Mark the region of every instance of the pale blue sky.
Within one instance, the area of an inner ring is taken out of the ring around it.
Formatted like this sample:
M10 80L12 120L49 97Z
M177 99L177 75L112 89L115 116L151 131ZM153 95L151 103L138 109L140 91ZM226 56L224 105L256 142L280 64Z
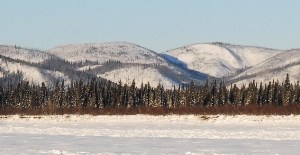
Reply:
M163 52L167 50L188 44L211 42L223 42L237 44L262 46L281 49L300 48L300 0L294 0L189 0L98 0L0 0L0 44L14 44L27 47L34 47L42 49L48 49L58 45L72 43L106 42L115 41L122 41L133 42L158 52Z

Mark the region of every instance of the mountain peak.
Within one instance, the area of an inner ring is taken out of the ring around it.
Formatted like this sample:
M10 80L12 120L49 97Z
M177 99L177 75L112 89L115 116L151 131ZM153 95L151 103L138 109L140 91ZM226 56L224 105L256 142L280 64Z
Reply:
M0 45L0 55L14 59L19 60L26 61L34 63L37 63L42 62L49 58L50 56L49 54L40 50L36 49L25 48L14 45Z
M254 66L261 62L262 62L271 57L276 55L282 51L276 50L256 47L242 46L228 44L226 43L216 42L214 43L210 43L194 44L181 47L168 51L165 53L177 59L183 63L190 69L207 74L211 76L220 78L226 76L236 73L239 70L249 67Z
M96 43L74 44L70 44L56 47L48 51L48 52L66 60L74 62L79 61L83 61L88 60L93 61L97 61L101 64L110 60L123 62L128 63L150 63L148 64L158 63L164 60L158 56L159 55L151 50L145 48L135 44L126 42L109 42L105 43ZM154 62L153 58L156 59Z

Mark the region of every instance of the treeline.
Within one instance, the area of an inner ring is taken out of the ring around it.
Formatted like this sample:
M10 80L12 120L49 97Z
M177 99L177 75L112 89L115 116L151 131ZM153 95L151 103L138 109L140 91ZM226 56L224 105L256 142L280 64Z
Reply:
M72 113L77 114L135 114L139 113L150 114L292 114L300 114L300 89L299 82L295 84L290 83L288 74L283 84L275 81L264 84L257 84L254 80L246 86L237 87L236 85L226 86L224 82L208 81L204 85L196 86L193 81L187 85L180 85L178 88L166 89L161 85L153 87L148 83L137 87L134 80L130 85L124 84L120 81L116 83L108 81L93 79L86 82L81 80L77 81L73 81L69 84L65 85L64 81L59 81L52 87L46 86L44 82L39 85L31 84L27 81L20 81L14 83L0 82L0 114L68 114Z

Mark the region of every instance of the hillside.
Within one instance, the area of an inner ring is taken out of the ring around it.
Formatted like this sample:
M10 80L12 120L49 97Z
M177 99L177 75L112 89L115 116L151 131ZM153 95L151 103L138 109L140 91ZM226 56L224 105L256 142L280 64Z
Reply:
M35 49L24 48L16 46L0 45L0 77L4 77L18 72L22 72L22 78L37 83L45 82L51 84L55 83L55 81L64 79L67 83L73 80L98 78L119 82L131 84L134 79L137 87L149 82L153 86L161 84L167 88L171 88L181 83L188 83L192 80L198 84L204 80L216 78L224 81L228 83L238 83L238 85L246 84L254 80L265 83L274 80L282 81L288 73L292 82L297 82L300 78L300 50L298 49L284 51L267 48L251 46L244 46L220 43L193 44L174 49L160 54L148 49L132 43L122 42L112 42L108 43L70 44L56 47L47 51L43 51Z
M277 81L277 80L282 81L286 78L286 74L289 74L291 82L296 83L300 78L300 49L295 49L293 50L289 50L281 53L255 66L236 75L231 78L233 81L237 81L239 85L247 83L250 81L255 80L258 82L266 82L274 80Z
M206 75L203 75L202 79L195 77L192 72L187 72L173 65L162 58L159 54L135 44L124 42L112 42L108 43L81 44L75 45L65 45L54 48L47 52L51 54L68 61L76 63L87 63L76 70L84 71L115 82L121 81L124 83L131 84L134 79L138 87L142 84L149 83L153 85L161 84L169 88L183 82L188 82L193 79L193 80L198 81L204 79Z
M3 56L11 58L16 60L20 60L33 63L37 63L42 62L45 60L50 58L51 56L49 54L36 49L32 49L24 48L16 46L0 45L0 54Z
M72 44L60 46L54 48L48 51L49 53L57 56L65 60L73 62L86 61L84 60L94 61L100 63L104 63L108 61L117 61L125 63L134 63L151 64L155 64L164 63L164 60L156 53L148 49L142 47L138 45L132 43L122 42L112 42L108 43L100 43L78 44Z
M14 46L0 45L0 78L4 78L12 82L18 82L17 79L22 79L36 84L40 84L43 82L50 85L54 84L58 80L64 80L66 84L70 83L72 79L77 80L85 76L75 73L77 72L73 71L73 66L62 60L50 54L40 50L34 49L25 48Z
M65 83L70 83L69 77L64 75L64 73L57 71L48 70L36 67L33 66L26 63L6 58L1 56L0 59L0 78L4 77L9 78L18 78L37 84L42 84L40 83L44 82L47 84L52 84L57 80L63 80L67 82ZM14 82L19 82L17 81L11 81Z
M210 44L196 44L184 46L176 49L165 52L164 54L170 56L165 59L176 64L181 64L181 66L185 66L189 69L204 73L214 77L220 78L226 76L234 74L239 71L256 65L282 52L283 51L271 49L258 47L244 46L235 45L220 43L212 43Z

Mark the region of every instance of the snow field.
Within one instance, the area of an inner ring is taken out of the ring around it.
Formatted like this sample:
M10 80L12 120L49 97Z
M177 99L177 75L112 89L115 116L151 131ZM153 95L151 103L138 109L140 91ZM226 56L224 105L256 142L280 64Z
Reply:
M300 125L300 116L288 115L290 116L248 116L244 115L230 116L218 115L214 116L176 115L158 116L140 115L118 116L62 115L64 116L25 116L13 115L11 116L0 116L0 154L297 154L300 150L300 133L299 129Z

